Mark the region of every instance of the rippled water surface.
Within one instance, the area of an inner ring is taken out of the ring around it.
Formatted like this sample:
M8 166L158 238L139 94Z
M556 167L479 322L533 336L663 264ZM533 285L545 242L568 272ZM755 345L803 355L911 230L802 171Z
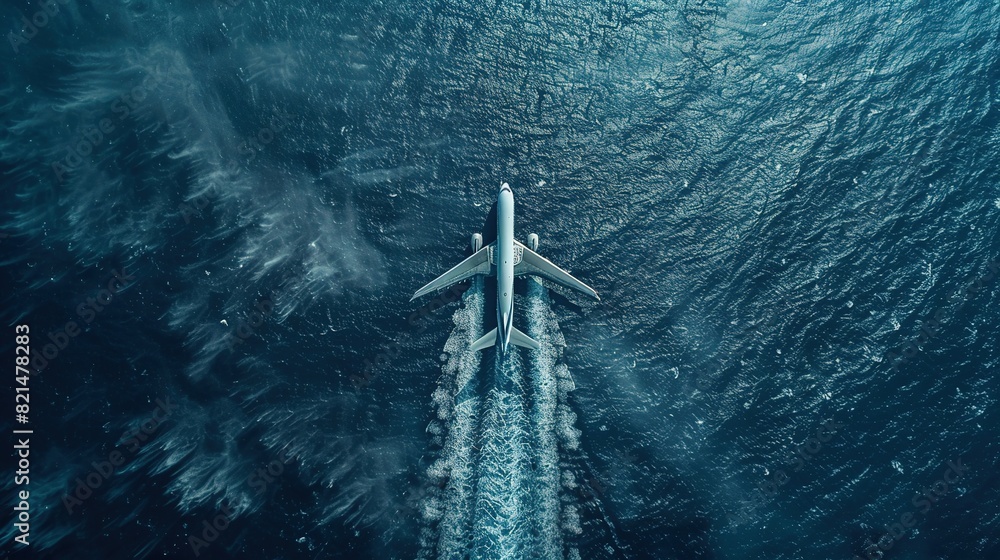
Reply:
M3 356L13 356L14 325L29 324L32 334L31 558L375 558L994 559L1000 552L997 349L1000 258L1000 5L990 1L875 1L348 2L65 0L53 14L37 3L12 0L0 7L4 28L0 145ZM494 287L479 281L409 303L410 293L462 259L504 180L515 190L517 239L537 232L540 252L600 292L597 304L549 284L518 283L516 325L543 343L538 352L470 354L466 347L492 326ZM3 500L14 506L14 477L3 476ZM18 552L9 523L3 529L3 549Z

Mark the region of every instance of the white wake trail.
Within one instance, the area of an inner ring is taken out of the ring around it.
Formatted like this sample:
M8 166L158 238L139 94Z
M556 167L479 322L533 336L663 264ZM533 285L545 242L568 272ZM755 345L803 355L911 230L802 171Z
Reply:
M481 335L484 309L483 281L478 277L463 297L463 306L454 315L455 328L444 346L448 358L442 369L441 381L433 396L438 418L429 430L443 434L443 447L438 458L427 471L432 491L443 486L443 490L432 492L424 502L424 522L437 526L436 536L431 529L423 537L421 558L430 558L437 550L437 557L448 560L465 558L470 547L476 478L476 456L474 452L477 423L481 407L478 384L481 353L469 352L468 347Z
M580 432L574 427L576 416L567 404L567 394L575 388L569 369L559 360L565 344L546 288L538 281L529 278L525 310L527 333L542 345L538 351L515 350L481 369L482 353L469 352L469 345L482 334L484 307L483 281L478 278L463 297L464 305L454 316L455 328L445 347L447 360L433 398L439 418L428 428L441 448L439 457L428 470L430 493L422 503L425 521L420 558L465 559L580 558L576 548L565 549L564 534L580 534L579 514L573 500L562 500L562 484L572 484L573 473L560 464L560 449L578 449Z
M531 547L531 528L534 522L530 499L531 444L529 440L522 382L523 368L516 352L511 352L495 361L494 384L488 393L481 431L481 452L471 559L521 559L535 556Z
M533 398L531 417L532 440L535 450L537 469L533 486L534 501L536 505L537 556L546 559L563 558L563 531L580 534L580 523L575 507L567 504L564 510L560 502L560 488L563 477L560 467L559 447L574 449L578 448L580 432L574 427L576 417L567 404L567 394L575 388L569 369L559 361L561 350L566 344L551 306L548 290L536 279L528 278L527 326L529 335L540 343L541 349L529 353L530 381ZM570 550L570 557L576 556L576 550Z

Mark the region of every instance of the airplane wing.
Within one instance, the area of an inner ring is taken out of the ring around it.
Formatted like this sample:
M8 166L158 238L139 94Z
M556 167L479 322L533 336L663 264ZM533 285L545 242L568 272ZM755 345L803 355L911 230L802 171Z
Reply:
M531 274L546 278L552 281L577 290L598 300L600 299L596 291L589 287L526 246L515 240L515 245L523 252L521 261L515 265L514 270L515 275Z
M484 246L478 251L460 263L420 289L414 294L410 301L428 293L444 288L478 274L489 275L491 271L490 254L490 246Z

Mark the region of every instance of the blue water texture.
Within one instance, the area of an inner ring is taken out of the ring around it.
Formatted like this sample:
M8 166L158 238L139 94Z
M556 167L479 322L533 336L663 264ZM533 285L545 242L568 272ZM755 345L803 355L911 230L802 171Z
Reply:
M10 522L0 526L0 557L118 559L499 558L773 560L992 560L1000 557L1000 159L1000 5L994 0L609 0L432 1L234 0L5 0L0 6L0 357L14 357L14 325L31 326L31 543L20 551ZM516 239L539 235L539 252L597 290L600 302L533 278L516 280L515 325L541 343L540 351L470 353L468 344L493 327L494 281L482 278L412 302L409 294L465 258L503 181L514 189ZM12 513L18 487L5 466L0 501ZM160 423L149 422L165 398L173 411ZM0 430L15 428L10 411L0 414Z

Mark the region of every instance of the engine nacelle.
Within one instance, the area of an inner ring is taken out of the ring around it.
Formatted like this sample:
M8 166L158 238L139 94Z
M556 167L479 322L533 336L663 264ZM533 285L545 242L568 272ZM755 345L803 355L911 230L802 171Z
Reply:
M529 248L533 251L537 251L539 243L539 238L537 234L532 233L528 235L527 240L527 244Z
M483 240L482 235L478 233L474 233L471 237L470 245L474 254L482 248Z

